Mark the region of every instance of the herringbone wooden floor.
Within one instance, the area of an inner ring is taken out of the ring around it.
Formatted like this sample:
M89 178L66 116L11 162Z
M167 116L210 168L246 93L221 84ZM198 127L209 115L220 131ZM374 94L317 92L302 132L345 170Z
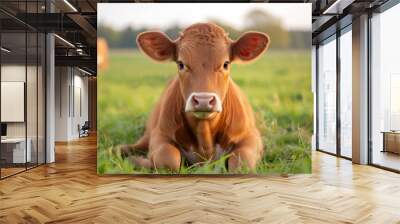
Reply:
M167 177L159 178L122 176L102 177L96 175L96 139L92 137L66 145L57 145L57 163L40 167L7 179L0 181L0 223L173 223L381 223L400 223L400 175L381 170L373 167L353 165L348 161L318 152L313 154L313 174L284 177L277 176L228 178L204 177L177 178Z

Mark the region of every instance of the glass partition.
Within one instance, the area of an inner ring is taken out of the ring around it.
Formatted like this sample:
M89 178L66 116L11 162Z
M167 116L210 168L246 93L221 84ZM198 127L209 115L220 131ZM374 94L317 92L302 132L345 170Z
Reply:
M318 121L318 149L327 152L336 154L336 37L332 36L326 43L322 43L318 48Z
M37 165L45 163L45 63L46 54L45 49L46 40L44 34L32 27L0 11L0 45L1 49L0 66L0 90L1 95L0 100L1 141L0 148L0 177L1 179L37 166ZM19 1L18 4L7 2L0 2L0 7L4 7L8 9L14 9L19 13L43 13L44 1Z
M37 160L38 156L37 152L38 148L37 139L37 125L38 110L37 105L38 90L37 86L38 66L37 67L38 59L38 50L37 48L38 36L36 32L27 32L27 50L28 54L27 69L27 94L26 102L27 120L27 140L28 148L31 152L31 161L27 164L28 168L33 167L37 165Z
M45 152L46 154L45 147L46 147L45 142L45 92L46 94L45 87L46 87L45 80L46 82L45 75L46 56L45 47L46 41L44 33L38 33L38 63L37 67L38 71L37 78L37 116L38 114L37 121L37 147L38 151L37 161L39 165L45 163L46 157Z
M2 168L1 172L2 178L26 170L26 163L31 161L31 150L27 150L26 133L26 100L26 79L27 71L26 60L27 62L26 41L26 32L3 32L1 35L1 45L2 49L1 64L1 104L0 108L1 112L1 124L2 128L1 147L1 154Z

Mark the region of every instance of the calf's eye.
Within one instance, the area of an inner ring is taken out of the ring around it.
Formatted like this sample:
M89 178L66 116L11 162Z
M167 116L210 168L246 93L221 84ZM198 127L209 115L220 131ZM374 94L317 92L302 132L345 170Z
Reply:
M177 61L177 65L179 70L183 70L185 67L185 66L182 61Z
M224 70L228 70L230 62L229 61L225 61L223 65Z

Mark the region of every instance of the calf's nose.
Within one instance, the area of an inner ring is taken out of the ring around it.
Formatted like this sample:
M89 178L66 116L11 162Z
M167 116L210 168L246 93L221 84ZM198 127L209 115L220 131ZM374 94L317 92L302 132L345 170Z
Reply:
M206 94L195 94L194 96L193 94L191 101L192 105L195 110L195 111L210 112L214 110L215 108L216 103L216 99L214 95Z

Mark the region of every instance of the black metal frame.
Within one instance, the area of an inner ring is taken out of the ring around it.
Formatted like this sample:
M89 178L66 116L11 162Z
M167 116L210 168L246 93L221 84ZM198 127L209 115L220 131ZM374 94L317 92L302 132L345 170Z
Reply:
M45 54L42 56L44 60L44 67L42 70L42 82L44 82L44 97L43 101L44 115L42 122L44 122L44 134L43 139L44 143L43 147L44 147L43 153L44 161L41 163L39 163L39 101L39 68L38 70L39 62L39 33L47 34L32 27L22 21L25 29L23 33L25 33L25 72L24 95L24 109L25 131L25 169L11 174L6 176L2 176L2 169L0 166L0 180L2 180L26 171L37 167L47 163L47 79L47 40L45 34L42 43L45 51L40 52ZM36 97L37 101L36 102L37 105L36 110L36 141L37 145L36 150L36 163L29 163L30 166L28 166L27 143L28 136L27 113L27 97L28 65L28 29L36 33ZM9 15L13 18L20 22L22 22L19 19L11 15ZM0 32L0 46L1 44L1 37L3 32ZM0 68L2 60L0 53L0 55ZM0 70L0 83L1 81L1 68ZM27 6L25 3L25 11L27 10ZM0 156L1 154L1 143L0 145ZM38 12L38 3L36 9ZM6 11L2 10L1 11L6 13ZM0 94L0 100L1 98L1 92ZM38 0L35 2L39 3ZM47 6L46 9L47 12Z
M336 154L341 157L341 110L340 106L341 100L340 87L341 77L340 52L341 54L340 49L341 39L340 41L341 32L338 25L337 24L336 39Z
M372 146L372 95L371 97L372 91L372 78L371 74L372 68L371 64L372 48L372 44L371 39L372 41L371 22L372 14L370 11L368 14L368 44L367 42L368 49L367 58L368 66L367 73L368 71L367 78L367 86L368 84L367 91L368 92L367 99L367 109L368 107L367 114L367 118L368 122L367 127L367 132L368 138L367 136L368 146L368 154L367 159L368 164L373 164L372 161L372 155L373 151Z

